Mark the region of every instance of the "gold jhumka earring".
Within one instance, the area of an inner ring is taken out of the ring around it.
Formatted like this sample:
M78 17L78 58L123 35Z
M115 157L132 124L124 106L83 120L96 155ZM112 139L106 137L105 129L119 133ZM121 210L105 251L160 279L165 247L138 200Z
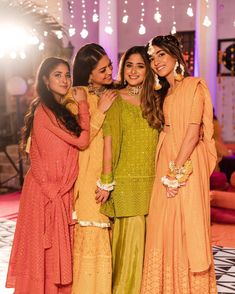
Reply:
M184 73L185 71L184 66L177 61L176 62L174 69L174 77L176 81L182 81L184 77ZM179 73L176 71L178 70L180 69L181 72Z

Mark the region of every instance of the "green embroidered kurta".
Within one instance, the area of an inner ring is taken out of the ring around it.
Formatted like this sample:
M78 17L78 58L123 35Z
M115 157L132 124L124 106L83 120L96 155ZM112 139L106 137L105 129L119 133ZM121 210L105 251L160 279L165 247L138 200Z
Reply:
M121 217L143 215L148 214L149 202L153 182L155 174L155 157L156 145L158 141L158 131L150 127L147 122L143 117L140 107L133 105L119 97L118 97L108 112L103 127L104 136L112 136L112 142L113 178L116 182L115 188L107 202L101 207L101 212L111 217Z

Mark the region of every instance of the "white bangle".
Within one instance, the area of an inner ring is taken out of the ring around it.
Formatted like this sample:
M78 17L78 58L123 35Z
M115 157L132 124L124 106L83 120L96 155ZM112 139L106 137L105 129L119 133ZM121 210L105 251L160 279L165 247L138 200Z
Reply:
M177 179L175 180L170 180L167 176L163 176L161 179L162 184L167 187L172 188L176 188L180 187L180 184Z
M106 191L110 191L109 192L113 190L114 189L114 185L117 183L114 181L108 184L104 184L100 181L102 180L100 178L98 181L97 179L96 185L101 189Z

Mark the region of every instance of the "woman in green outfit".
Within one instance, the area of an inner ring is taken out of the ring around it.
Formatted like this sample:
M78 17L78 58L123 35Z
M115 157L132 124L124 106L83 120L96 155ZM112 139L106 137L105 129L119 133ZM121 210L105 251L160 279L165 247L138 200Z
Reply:
M153 88L154 80L145 48L141 46L136 46L129 49L122 58L119 70L120 89L117 98L107 113L103 128L104 138L104 152L103 173L101 178L97 183L97 202L103 202L101 212L114 219L114 225L112 243L113 271L113 294L138 294L140 291L143 263L145 236L145 219L148 212L150 196L155 173L155 152L158 139L158 131L150 127L147 121L142 117L141 105L146 97L154 99L154 93Z

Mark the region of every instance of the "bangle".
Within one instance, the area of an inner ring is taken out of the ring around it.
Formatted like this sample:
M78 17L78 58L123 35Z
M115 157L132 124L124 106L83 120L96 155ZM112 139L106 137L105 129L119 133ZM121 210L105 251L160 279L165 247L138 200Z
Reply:
M177 179L173 180L169 179L167 176L163 176L161 179L162 184L167 187L172 188L177 188L181 186Z
M108 184L112 182L113 182L113 177L112 172L111 172L107 174L103 174L102 172L100 179L103 184Z
M192 163L191 159L188 159L183 166L177 168L174 161L170 161L169 164L169 170L167 175L176 179L179 183L186 182L188 179L190 175L193 171Z
M103 184L101 180L102 179L98 179L96 183L97 186L101 189L106 191L110 191L109 192L113 190L114 188L115 183L116 185L115 181L112 182L108 184Z

